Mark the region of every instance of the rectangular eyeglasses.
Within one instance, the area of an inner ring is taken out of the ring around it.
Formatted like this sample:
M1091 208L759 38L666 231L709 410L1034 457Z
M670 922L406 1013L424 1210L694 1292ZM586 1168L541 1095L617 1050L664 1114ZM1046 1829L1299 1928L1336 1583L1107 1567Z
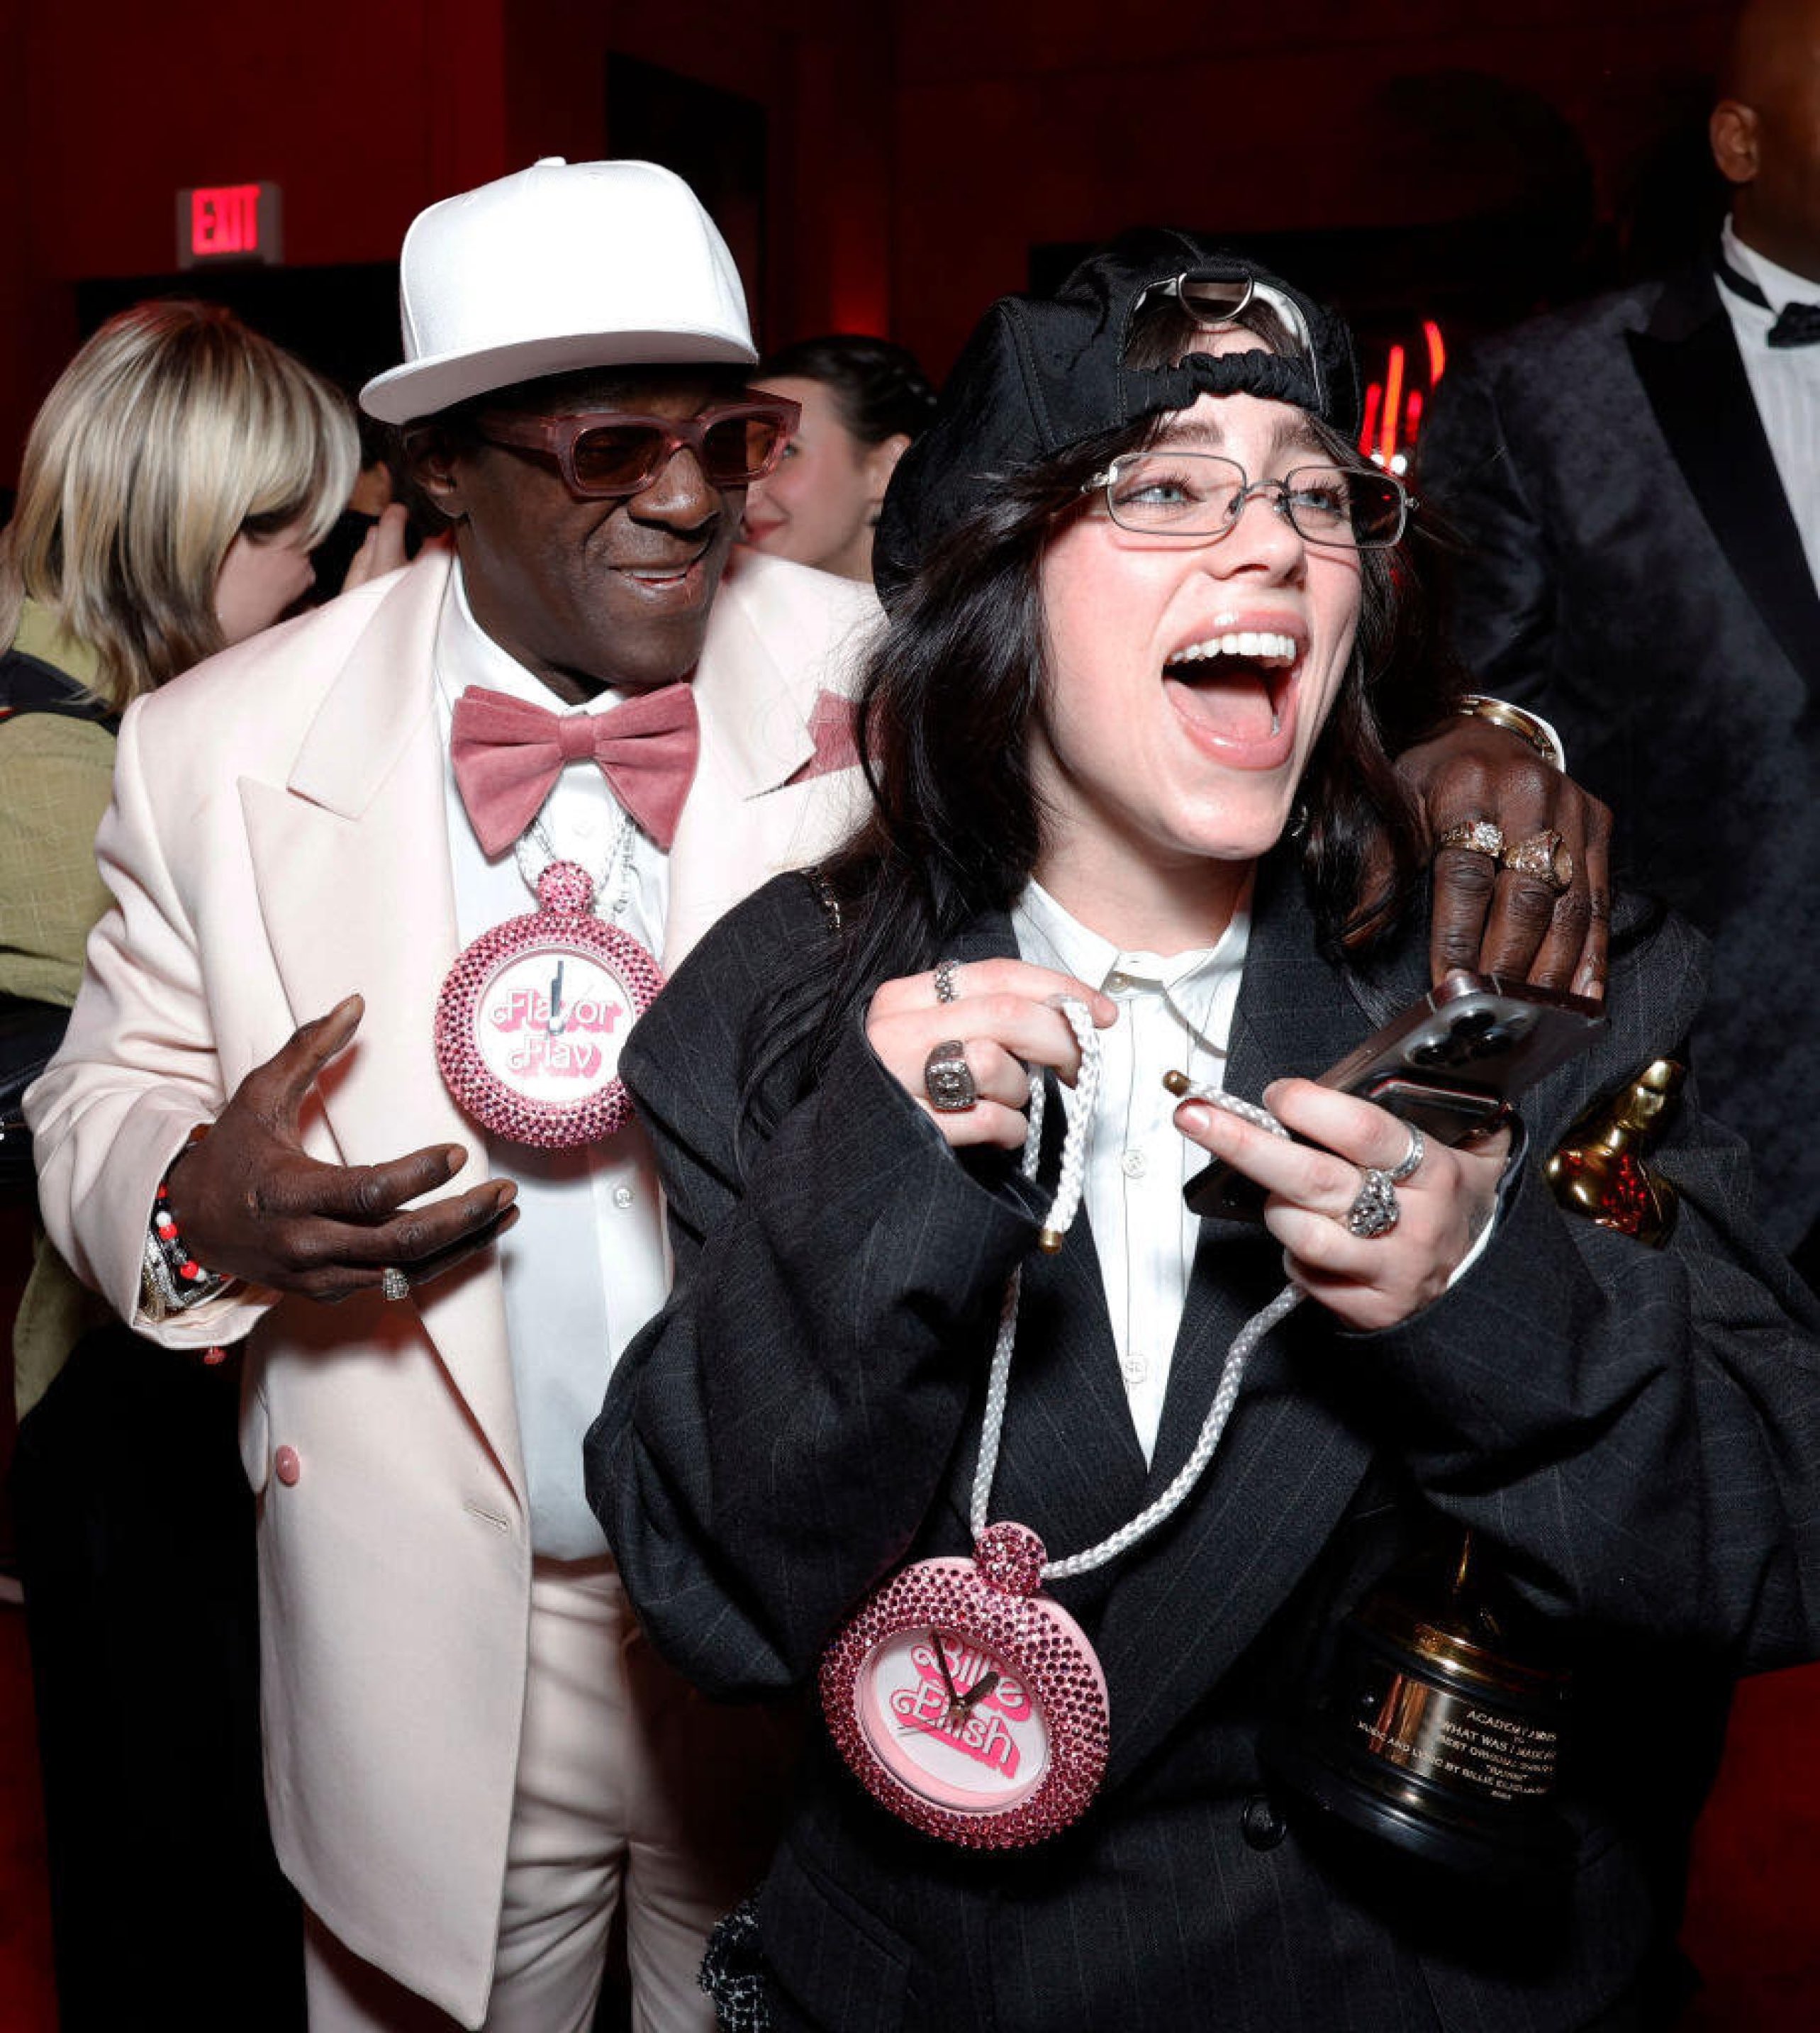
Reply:
M800 405L783 397L754 397L743 402L709 407L691 418L679 418L616 412L592 412L554 417L501 410L482 411L475 419L476 431L488 443L537 451L554 458L571 491L583 497L623 497L639 492L653 481L676 451L686 446L694 453L709 484L721 489L747 486L772 471L800 418Z
M1235 525L1250 498L1263 496L1308 544L1361 550L1389 548L1401 538L1411 504L1408 491L1395 477L1377 470L1315 463L1298 466L1280 477L1251 481L1240 463L1219 454L1153 451L1123 455L1083 486L1084 494L1103 490L1108 514L1119 527L1140 535L1172 537L1219 537Z

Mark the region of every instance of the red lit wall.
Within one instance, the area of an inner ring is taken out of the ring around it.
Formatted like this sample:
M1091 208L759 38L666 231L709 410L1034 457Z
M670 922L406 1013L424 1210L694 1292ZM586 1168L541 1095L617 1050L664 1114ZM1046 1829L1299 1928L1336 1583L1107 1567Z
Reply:
M204 0L148 8L125 0L92 0L83 6L19 8L5 18L0 73L15 80L22 104L10 123L3 209L13 239L0 323L13 336L0 364L0 429L6 448L0 477L11 478L24 425L77 339L67 284L82 277L159 274L175 268L174 195L181 187L266 179L283 187L286 261L298 265L395 256L404 224L429 197L493 174L502 159L505 110L500 91L501 14L495 0L390 0L382 6L322 0L305 14Z
M760 331L772 343L833 326L888 327L943 369L985 301L1024 283L1032 244L1094 238L1144 218L1234 230L1417 223L1465 215L1496 196L1521 145L1440 118L1413 127L1395 113L1398 82L1448 69L1486 73L1534 88L1573 122L1593 160L1605 206L1673 90L1697 92L1722 36L1726 0L1539 0L1459 8L1456 0L1308 0L1287 13L1219 0L1195 8L1121 13L1100 0L697 0L672 8L599 0L321 0L305 13L206 0L146 7L138 0L0 0L0 105L9 138L0 185L0 481L11 478L22 428L75 339L68 285L79 277L158 274L173 267L173 193L184 185L269 179L283 188L286 260L294 266L388 260L421 204L548 152L582 157L605 150L603 64L616 50L758 100L770 114L769 238Z
M638 9L584 0L321 0L303 13L211 0L146 7L137 0L88 0L79 7L0 0L0 107L9 141L0 170L0 483L16 477L18 446L39 401L77 342L69 285L79 278L159 275L174 269L174 193L185 186L268 180L282 186L287 267L394 259L408 221L424 204L549 153L582 159L605 153L604 66L615 48L757 99L770 113L771 249L766 298L754 311L768 334L883 322L888 314L887 111L861 73L883 70L882 29L852 21L837 0L796 0L757 10L731 0L695 0L687 7ZM786 211L803 229L786 237L778 228Z
M1354 0L1305 0L1285 11L1227 0L1189 8L1123 11L1092 0L918 0L897 10L892 284L901 336L938 369L950 361L980 304L1024 284L1031 244L1099 239L1134 223L1167 223L1230 233L1439 223L1494 205L1522 167L1519 139L1477 131L1469 114L1450 122L1445 92L1430 97L1423 129L1396 118L1398 80L1439 72L1483 73L1537 91L1572 123L1593 162L1602 208L1611 210L1625 172L1678 95L1697 105L1725 33L1725 0L1526 0L1523 5L1412 0L1361 9Z

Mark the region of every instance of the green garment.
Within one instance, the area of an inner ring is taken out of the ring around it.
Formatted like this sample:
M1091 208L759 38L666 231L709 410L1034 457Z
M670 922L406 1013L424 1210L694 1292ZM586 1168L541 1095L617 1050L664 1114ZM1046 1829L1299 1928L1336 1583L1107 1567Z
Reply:
M42 603L28 597L23 601L19 622L10 648L50 665L85 687L94 688L100 663L97 653L78 638L66 632L56 612Z
M69 1006L80 985L87 934L110 905L93 855L95 834L110 799L115 738L100 724L34 712L0 724L0 991ZM84 1290L40 1235L34 1268L14 1324L15 1394L21 1416L37 1401L85 1328L113 1317L101 1301ZM96 675L94 653L62 633L51 612L28 600L12 646L90 685Z
M87 934L110 901L95 867L93 839L110 798L115 739L106 727L57 714L34 713L0 724L0 991L69 1006L76 998ZM28 599L12 647L37 657L86 685L95 677L94 653L60 632L52 613Z

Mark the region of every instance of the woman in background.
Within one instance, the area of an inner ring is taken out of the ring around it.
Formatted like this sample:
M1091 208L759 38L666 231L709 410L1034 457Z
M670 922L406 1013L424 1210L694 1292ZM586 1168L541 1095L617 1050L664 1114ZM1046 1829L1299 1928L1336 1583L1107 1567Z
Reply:
M270 1853L260 1780L251 1501L235 1445L238 1364L201 1368L115 1324L42 1240L14 1329L15 1388L22 1422L12 1484L32 1645L47 1812L58 1982L65 2033L144 2023L167 2005L193 2027L242 2024L247 1983L257 1978L273 2028L301 2022L301 1971L295 1911ZM54 1017L74 1002L88 932L109 904L94 862L94 836L110 798L115 729L132 700L278 620L312 590L311 552L341 511L358 469L357 434L344 402L323 380L218 305L172 301L140 305L109 320L84 345L51 391L29 433L14 516L0 540L0 993Z
M870 582L873 536L886 489L898 459L928 420L936 398L912 354L889 341L861 335L836 335L799 342L768 356L751 385L795 401L802 410L800 421L775 470L748 490L743 540L755 549L844 576Z

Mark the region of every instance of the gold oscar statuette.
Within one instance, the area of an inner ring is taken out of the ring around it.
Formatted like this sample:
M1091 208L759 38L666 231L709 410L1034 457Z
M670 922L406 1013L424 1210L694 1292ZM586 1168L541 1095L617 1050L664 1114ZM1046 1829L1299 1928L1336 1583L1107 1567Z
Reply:
M1392 1573L1342 1623L1331 1670L1297 1724L1269 1742L1269 1763L1295 1791L1353 1826L1426 1861L1485 1881L1513 1884L1551 1877L1572 1862L1572 1839L1552 1805L1571 1679L1564 1666L1550 1659L1537 1620L1481 1564L1470 1532L1434 1557Z
M1672 1118L1686 1076L1683 1066L1665 1058L1652 1062L1614 1100L1596 1107L1578 1121L1545 1169L1557 1201L1567 1210L1658 1248L1667 1240L1677 1212L1678 1198L1674 1185L1647 1166L1646 1157Z
M1489 1883L1545 1883L1572 1864L1573 1842L1553 1801L1572 1679L1542 1619L1526 1608L1479 1554L1470 1532L1444 1540L1436 1555L1392 1571L1340 1624L1330 1669L1299 1717L1265 1739L1269 1765L1294 1790L1354 1828L1388 1840L1402 1851ZM1582 1115L1545 1168L1555 1196L1564 1210L1657 1247L1666 1239L1676 1215L1676 1189L1645 1162L1672 1117L1686 1076L1681 1065L1666 1059L1648 1065L1623 1091Z

